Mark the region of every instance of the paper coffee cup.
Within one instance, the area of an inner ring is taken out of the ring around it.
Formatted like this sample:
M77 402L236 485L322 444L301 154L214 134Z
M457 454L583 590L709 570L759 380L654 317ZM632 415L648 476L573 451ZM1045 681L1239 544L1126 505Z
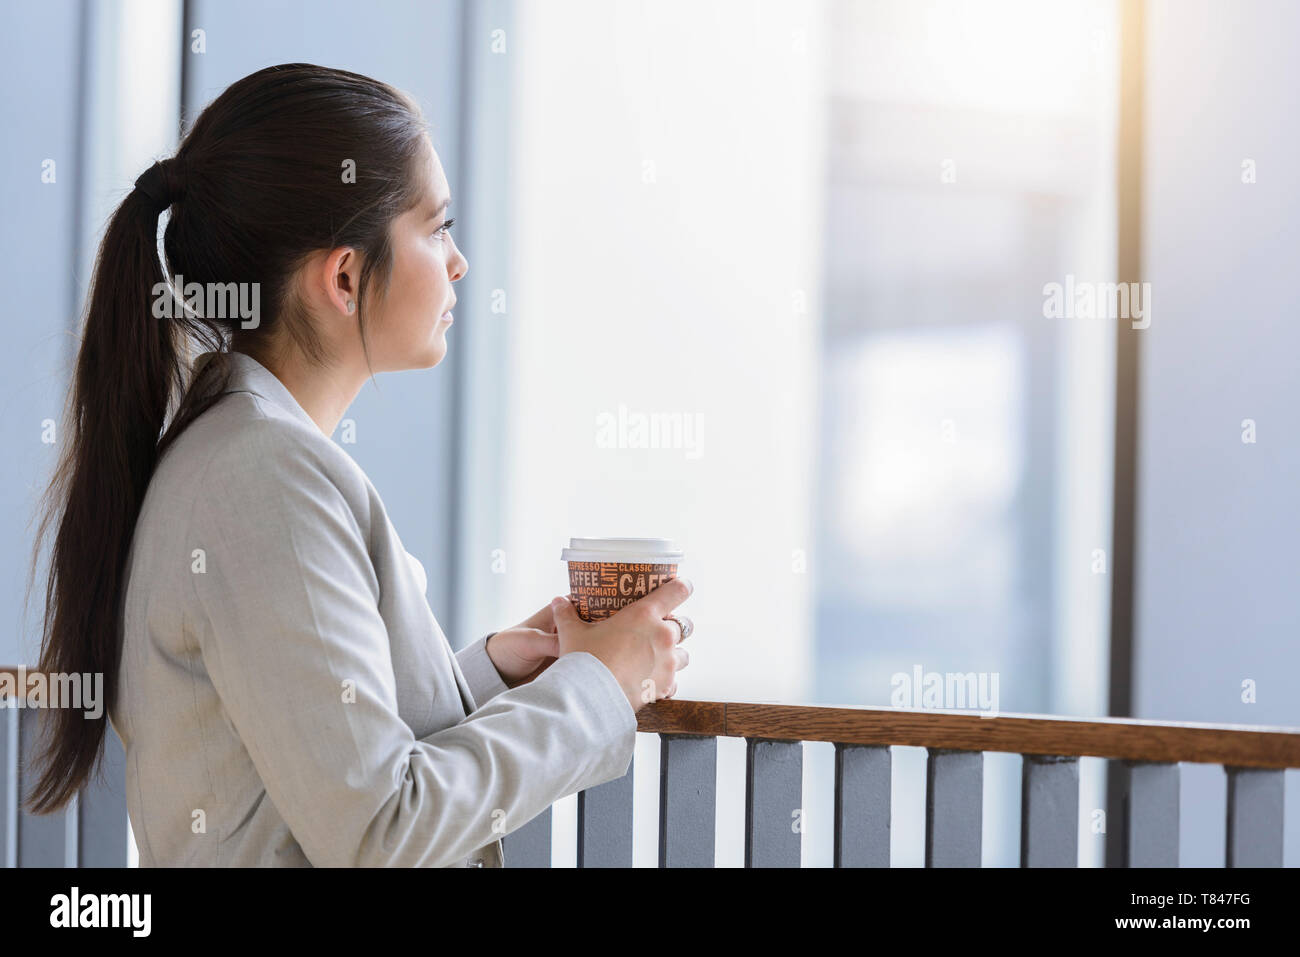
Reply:
M684 554L672 540L658 538L571 538L569 547L562 549L561 560L568 563L570 598L582 620L597 621L607 618L626 605L638 600L669 580L677 577L678 564L684 559Z

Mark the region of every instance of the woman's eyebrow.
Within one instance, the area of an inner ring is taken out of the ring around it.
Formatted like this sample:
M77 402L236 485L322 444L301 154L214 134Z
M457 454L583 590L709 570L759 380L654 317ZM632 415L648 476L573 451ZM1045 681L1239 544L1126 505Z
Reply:
M451 198L449 197L439 206L431 211L426 218L431 219L435 218L441 214L451 203Z

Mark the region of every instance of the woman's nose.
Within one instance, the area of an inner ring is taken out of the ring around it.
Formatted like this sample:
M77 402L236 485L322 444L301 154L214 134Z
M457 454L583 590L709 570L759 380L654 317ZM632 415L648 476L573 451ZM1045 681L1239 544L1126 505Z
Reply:
M468 262L457 248L456 256L453 265L453 270L451 274L451 281L455 282L464 277L468 270Z

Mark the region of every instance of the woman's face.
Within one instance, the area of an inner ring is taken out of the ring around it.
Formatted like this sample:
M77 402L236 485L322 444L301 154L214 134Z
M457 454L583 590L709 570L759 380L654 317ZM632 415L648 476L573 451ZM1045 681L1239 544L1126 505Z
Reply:
M450 191L443 169L432 144L426 140L427 171L424 196L414 208L397 217L391 226L392 272L386 295L371 308L366 334L374 372L434 367L447 352L446 332L453 323L449 313L457 298L451 284L465 276L469 265L456 246L448 228Z

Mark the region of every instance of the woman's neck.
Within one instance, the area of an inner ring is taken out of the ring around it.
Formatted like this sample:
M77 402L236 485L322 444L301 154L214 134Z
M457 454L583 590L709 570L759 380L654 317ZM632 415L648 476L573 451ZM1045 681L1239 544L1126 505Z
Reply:
M246 348L240 348L274 374L327 438L332 435L347 409L355 399L368 376L365 368L353 369L349 364L315 365L306 360L297 349L278 354L273 350L254 352Z

